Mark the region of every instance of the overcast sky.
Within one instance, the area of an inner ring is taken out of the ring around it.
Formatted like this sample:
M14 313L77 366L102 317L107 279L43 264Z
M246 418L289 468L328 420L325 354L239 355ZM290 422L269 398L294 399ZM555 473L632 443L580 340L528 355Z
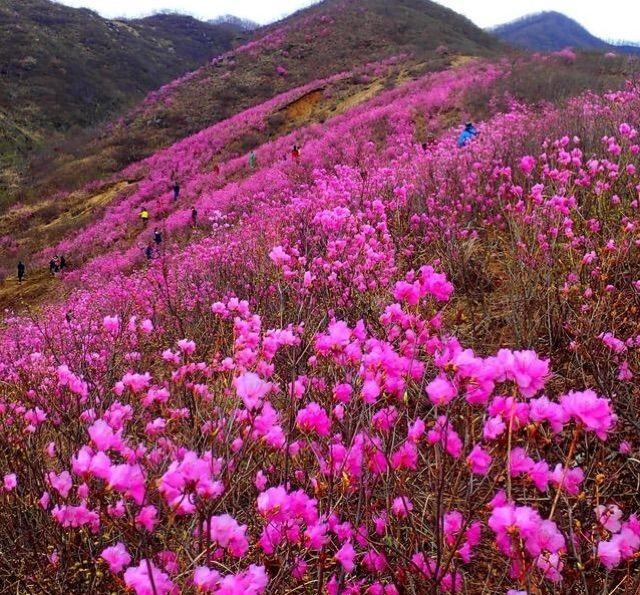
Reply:
M555 10L564 13L580 22L593 33L608 40L621 39L640 42L640 31L637 26L640 19L640 2L635 0L442 0L440 3L466 15L481 27L487 27L509 21L524 15L545 10ZM302 7L314 4L314 0L60 0L67 5L89 7L109 17L123 16L136 17L167 9L188 13L206 19L225 14L232 14L264 24L278 19Z

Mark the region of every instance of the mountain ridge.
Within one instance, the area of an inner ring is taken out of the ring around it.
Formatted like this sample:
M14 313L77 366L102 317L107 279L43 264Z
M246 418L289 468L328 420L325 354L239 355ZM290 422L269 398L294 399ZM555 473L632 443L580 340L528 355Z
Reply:
M577 21L557 11L545 11L524 16L516 20L494 27L488 30L506 43L536 51L558 51L568 47L582 50L607 52L614 51L633 54L640 54L640 48L636 47L629 43L615 44L610 43L592 34Z
M371 63L399 56L411 56L427 68L440 68L449 64L435 51L440 49L446 54L495 55L502 45L466 18L429 0L359 0L352 2L341 0L325 0L255 32L248 43L225 54L182 79L166 85L111 129L82 145L82 156L95 156L96 169L87 173L87 178L98 177L121 168L195 132L296 87ZM67 152L53 157L53 162L74 160L73 156Z
M134 20L108 20L90 10L73 8L47 0L3 0L0 4L0 31L4 39L0 52L0 130L3 134L0 143L0 160L5 164L27 153L47 140L63 136L71 130L92 126L138 101L149 91L200 65L212 56L230 49L241 30L234 24L208 24L184 15L161 14Z

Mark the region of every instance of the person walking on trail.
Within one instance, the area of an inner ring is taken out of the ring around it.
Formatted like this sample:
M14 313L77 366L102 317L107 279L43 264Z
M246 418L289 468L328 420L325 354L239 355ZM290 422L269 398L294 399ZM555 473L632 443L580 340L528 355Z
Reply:
M197 227L198 212L195 206L193 208L192 206L191 217L193 227Z
M147 259L147 260L151 260L153 256L153 248L151 243L149 243L145 250L145 255Z
M142 221L145 228L148 223L149 219L149 213L145 206L143 207L139 215L139 216Z
M180 185L178 181L175 181L173 185L174 201L177 201L179 197L180 193L180 189L181 189Z
M254 151L251 151L249 157L249 166L252 170L256 168L257 164L257 159L256 155Z
M462 148L466 146L471 140L479 134L472 122L467 122L464 129L461 133L458 138L457 144L458 148Z
M297 163L300 159L300 149L298 145L294 143L291 154L292 158Z
M67 266L65 257L63 256L65 255L61 255L60 258L59 267L60 271L63 271L66 267Z
M26 269L25 265L21 260L18 262L17 269L18 281L20 285L21 285L25 275Z
M50 260L49 267L50 272L52 276L54 276L60 271L59 266L58 257L56 256Z
M162 242L162 235L159 229L156 227L154 231L153 238L154 242L158 247Z

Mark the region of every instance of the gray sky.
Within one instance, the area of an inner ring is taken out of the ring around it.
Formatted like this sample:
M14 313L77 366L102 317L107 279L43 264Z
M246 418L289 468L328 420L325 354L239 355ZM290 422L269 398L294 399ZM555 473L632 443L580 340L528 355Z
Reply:
M556 10L574 18L596 35L606 39L640 41L640 31L637 26L640 19L640 2L635 0L533 0L441 0L440 3L464 14L481 27L487 27L509 21L524 15L545 10ZM315 0L58 0L67 5L89 7L109 17L123 16L134 17L168 9L189 13L200 18L211 18L224 14L232 14L261 23L266 23L280 18L302 7L313 4Z

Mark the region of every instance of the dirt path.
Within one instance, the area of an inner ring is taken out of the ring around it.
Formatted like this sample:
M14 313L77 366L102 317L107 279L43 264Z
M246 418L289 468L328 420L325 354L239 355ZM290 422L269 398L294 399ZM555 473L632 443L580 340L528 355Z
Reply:
M0 310L8 309L16 311L21 311L27 308L37 307L41 304L43 297L48 295L53 299L58 299L61 287L59 279L52 277L48 270L43 270L39 269L34 271L27 270L23 283L19 284L16 276L9 277L0 283Z

